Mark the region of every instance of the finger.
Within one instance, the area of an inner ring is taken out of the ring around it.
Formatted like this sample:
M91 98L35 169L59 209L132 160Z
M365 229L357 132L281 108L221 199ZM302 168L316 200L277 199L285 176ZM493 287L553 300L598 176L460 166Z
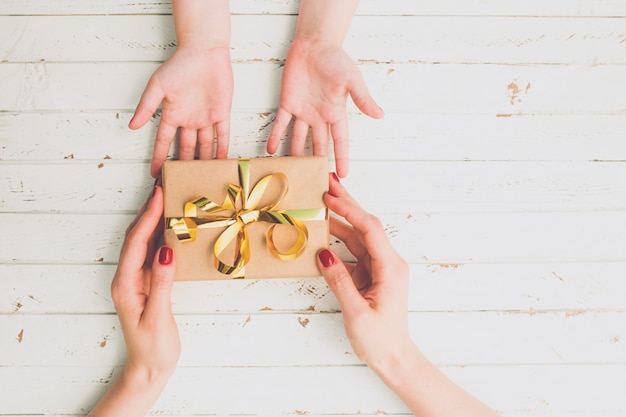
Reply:
M176 269L175 254L172 248L167 246L162 246L157 252L154 257L150 281L150 290L142 319L154 323L160 323L165 318L170 318L172 313L171 306L171 292L175 276Z
M119 264L111 286L111 293L117 310L120 314L120 319L125 327L139 320L145 301L145 295L142 271L155 230L161 223L162 203L162 193L159 187L155 192L145 212L141 215L133 228L128 232L121 251Z
M192 160L195 158L195 154L197 138L197 130L193 129L185 128L180 128L179 154L179 160Z
M275 153L280 143L281 138L283 137L292 118L291 114L281 107L278 109L276 117L274 121L273 126L268 139L267 152L271 154Z
M325 123L311 127L312 137L313 155L328 155L328 148L329 136L328 125Z
M129 123L129 128L134 130L141 127L153 116L164 97L164 93L153 77L151 77L142 95L132 118Z
M156 186L146 210L141 216L133 228L129 232L125 239L124 248L121 254L118 269L122 272L132 272L141 268L145 262L148 245L154 233L160 222L163 209L163 196L161 186Z
M230 116L228 118L215 124L215 132L217 139L216 159L222 159L227 158L228 154L229 143L230 129Z
M135 217L127 227L125 234L128 235L128 233L132 230L143 214L146 210L151 200L154 190L153 188L150 192L150 193L142 205L139 209ZM155 180L155 186L157 185L158 179L158 177L156 182Z
M318 265L327 283L337 299L340 305L342 311L348 320L352 317L359 311L367 307L367 303L360 294L355 285L344 263L331 250L323 249L318 254Z
M354 75L347 86L348 91L355 105L365 114L371 117L378 119L384 117L384 112L371 96L363 78L359 70L355 69Z
M214 130L212 126L208 128L199 129L197 133L198 147L199 159L206 160L213 159L214 141Z
M153 158L150 171L153 177L159 177L163 162L167 159L171 143L176 134L176 127L168 124L161 119L157 132L156 140L154 145Z
M135 217L128 226L126 230L125 235L127 236L129 232L133 229L143 214L147 209L155 192L154 187L161 184L161 178L160 176L155 179L153 187L142 205L139 209Z
M360 233L362 244L374 260L383 262L395 258L396 254L390 243L380 220L375 216L365 211L354 199L347 191L339 181L330 180L329 185L329 192L324 196L324 200L330 210L345 218L347 222L353 226L354 230Z
M300 119L295 119L293 126L290 151L290 155L295 156L299 156L303 154L304 149L307 136L308 135L309 125L305 122Z
M348 173L349 155L348 123L345 117L344 118L331 125L331 135L333 140L334 146L335 162L338 177L346 177Z
M330 217L330 233L344 243L352 255L359 259L367 253L367 249L362 245L360 240L352 227L336 217Z

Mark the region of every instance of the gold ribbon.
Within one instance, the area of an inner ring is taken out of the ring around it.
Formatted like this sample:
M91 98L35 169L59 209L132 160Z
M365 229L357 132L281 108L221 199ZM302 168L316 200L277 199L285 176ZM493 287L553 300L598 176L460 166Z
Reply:
M224 202L221 206L205 197L199 197L185 204L183 218L167 218L167 227L173 229L179 241L190 242L196 239L198 228L213 228L226 227L214 243L214 261L216 269L223 274L231 275L235 278L245 278L245 265L250 261L250 242L246 225L259 221L273 223L266 235L266 243L273 256L284 261L294 260L303 253L308 239L308 230L303 220L326 220L327 208L275 210L288 191L287 177L282 173L276 173L265 176L250 189L250 159L240 159L238 163L239 185L229 184ZM279 251L274 242L274 229L277 224L289 225L296 228L298 236L294 244L285 251ZM280 195L264 207L258 207L271 180L279 180L282 184ZM233 240L235 240L234 264L228 265L218 258ZM226 216L223 212L230 212Z

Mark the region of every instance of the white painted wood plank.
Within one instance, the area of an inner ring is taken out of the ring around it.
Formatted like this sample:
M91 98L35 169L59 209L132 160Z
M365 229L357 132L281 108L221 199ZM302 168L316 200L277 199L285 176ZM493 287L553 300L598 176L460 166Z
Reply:
M242 414L266 416L307 412L311 415L326 414L355 415L408 413L406 408L366 367L205 368L192 367L178 369L151 413L161 415L237 415ZM504 415L584 415L608 415L626 412L626 399L622 394L626 386L626 366L617 364L603 365L584 365L464 367L442 368L448 376ZM0 381L5 388L2 393L6 398L4 409L9 414L85 414L103 393L117 371L115 368L94 366L89 368L0 368ZM268 395L268 386L272 387L274 393L290 393L277 402L275 395Z
M412 264L409 296L409 310L416 312L491 311L517 312L522 313L564 311L568 312L626 310L626 282L625 278L626 262L574 262L569 263L437 264ZM0 264L0 314L113 314L114 310L110 295L110 283L117 265L48 265ZM171 296L175 314L204 314L225 313L254 314L262 311L301 314L339 311L338 303L322 278L200 282L176 282Z
M456 0L393 0L382 3L377 0L361 0L356 14L363 15L431 15L524 16L622 16L626 14L624 3L619 0L580 0L575 2L564 0L546 2L541 0L529 0L522 2L511 0L484 0L478 1ZM53 6L45 0L32 0L25 2L18 0L5 0L0 14L21 15L42 14L46 15L99 14L103 15L116 14L156 14L171 13L171 1L151 0L138 2L125 0L94 0L87 2L76 0L56 0ZM299 7L299 0L241 0L230 2L231 14L297 14Z
M527 262L626 261L623 249L626 245L626 211L598 211L582 211L544 212L420 213L416 211L399 214L378 213L392 243L408 262L418 262L460 264L472 263ZM134 216L130 214L0 214L0 225L5 235L12 238L0 240L0 262L7 263L113 263L117 261L125 229ZM336 248L343 258L349 259L341 245L331 242L331 247Z
M529 114L569 114L623 113L626 108L626 83L620 82L626 67L622 65L583 66L447 65L369 64L360 67L373 96L384 109L389 112L490 114L494 115ZM98 63L82 64L60 63L18 64L6 63L0 67L0 77L7 90L0 98L0 108L11 111L56 110L90 110L111 109L116 111L134 109L148 79L158 65L151 63ZM234 64L235 84L233 106L235 110L277 108L282 68L275 64ZM354 104L348 107L354 111ZM265 80L261 85L259 79Z
M455 211L466 212L483 211L566 210L618 210L626 207L626 163L565 162L475 162L355 161L350 164L352 174L342 181L363 206L374 212L389 212L389 202L393 200L393 212L413 211L426 212ZM151 191L154 182L145 163L130 164L109 159L90 162L67 161L53 164L0 164L0 194L4 195L0 203L0 212L103 212L136 211ZM207 196L219 201L220 196Z
M478 63L598 64L626 62L626 24L623 18L586 18L572 19L550 18L428 16L357 16L353 20L344 45L353 59L363 62ZM0 16L0 61L11 62L163 61L175 50L176 40L171 16L163 15L127 16ZM236 62L284 61L295 30L296 16L256 15L241 15L232 17L231 59Z
M518 313L506 312L409 313L409 326L412 337L430 359L439 365L497 365L514 363L520 365L592 363L624 363L626 359L626 345L620 341L626 339L626 309L618 312L596 312L582 311ZM179 365L208 367L225 366L339 366L361 364L353 352L345 333L341 313L284 314L269 312L253 314L224 314L176 317L183 347ZM8 315L2 315L0 319L2 331L0 367L23 367L89 366L94 363L104 366L123 366L124 341L117 317L113 315ZM45 355L41 354L45 345Z
M425 116L408 113L389 113L381 120L370 119L350 112L349 117L351 142L350 149L351 160L408 161L486 160L591 161L626 161L626 147L623 139L626 135L626 115L564 115L505 117L496 117L492 115L430 114ZM93 160L104 163L107 156L114 161L131 161L135 163L151 160L153 145L159 118L153 118L146 127L134 132L127 128L132 112L118 112L4 113L0 113L0 160L24 162L28 161ZM265 147L274 116L269 110L261 112L235 111L231 117L231 138L229 152L231 157L265 155ZM284 145L278 154L286 154L288 147ZM306 152L311 153L310 143L306 144ZM177 149L174 145L171 150L172 156Z

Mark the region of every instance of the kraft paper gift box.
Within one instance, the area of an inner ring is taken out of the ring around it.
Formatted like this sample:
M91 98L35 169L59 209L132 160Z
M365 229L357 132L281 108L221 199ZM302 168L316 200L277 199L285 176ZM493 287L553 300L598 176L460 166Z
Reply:
M210 280L239 278L308 277L321 275L317 263L317 252L329 245L328 211L322 198L328 187L328 160L322 156L304 156L300 157L267 157L263 158L183 161L165 161L162 171L162 184L164 193L165 243L174 248L177 265L176 280Z

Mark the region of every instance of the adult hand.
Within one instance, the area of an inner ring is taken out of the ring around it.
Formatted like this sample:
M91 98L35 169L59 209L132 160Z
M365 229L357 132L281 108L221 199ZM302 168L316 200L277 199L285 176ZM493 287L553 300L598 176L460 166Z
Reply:
M363 210L335 177L331 175L329 190L324 199L330 210L345 218L348 224L332 216L330 222L330 229L332 234L344 242L349 250L357 259L356 264L343 263L331 250L322 250L319 254L319 266L329 286L337 298L343 313L346 332L355 353L362 361L375 370L382 369L393 356L413 345L408 332L408 297L409 271L407 263L392 247L379 219Z
M168 374L174 371L180 352L180 343L177 326L172 313L170 296L176 269L173 249L164 245L155 251L157 241L162 234L163 193L161 187L154 187L153 195L140 211L135 219L128 227L117 270L111 286L112 297L119 317L127 348L127 359L126 368L130 371L135 371L153 374L158 373Z
M302 155L310 126L314 155L328 155L329 132L333 139L337 174L344 178L348 172L348 153L349 143L346 105L348 94L360 110L367 115L374 118L381 118L385 114L372 98L356 65L343 49L334 42L316 41L305 38L296 38L293 42L287 58L282 79L280 102L275 121L268 140L267 150L270 154L275 152L290 122L294 118L290 155Z
M144 416L157 399L175 368L180 354L180 341L177 326L172 313L170 298L176 267L173 250L165 245L156 250L157 240L162 233L163 194L160 187L155 187L152 197L146 202L126 231L126 237L121 251L118 268L111 285L111 293L123 332L127 353L127 361L120 373L105 395L91 412L89 416Z
M212 159L214 152L214 139L217 139L215 158L223 158L227 157L230 129L230 115L233 91L233 76L228 47L216 47L205 49L186 47L179 47L167 61L156 70L150 79L129 125L130 129L137 129L143 126L157 110L158 106L162 103L162 111L154 148L154 152L150 172L153 177L158 176L163 163L167 158L171 143L179 127L179 160L193 160L198 147L199 159Z
M426 417L454 416L463 417L497 417L497 413L472 396L445 376L436 366L429 362L410 338L408 328L408 295L409 269L407 264L392 247L379 220L362 209L332 174L325 201L330 209L343 218L349 223L331 217L331 233L343 241L357 260L356 264L345 264L332 251L325 249L318 253L318 264L326 281L338 300L342 311L347 335L356 355L379 375L382 380L393 390L415 415Z

